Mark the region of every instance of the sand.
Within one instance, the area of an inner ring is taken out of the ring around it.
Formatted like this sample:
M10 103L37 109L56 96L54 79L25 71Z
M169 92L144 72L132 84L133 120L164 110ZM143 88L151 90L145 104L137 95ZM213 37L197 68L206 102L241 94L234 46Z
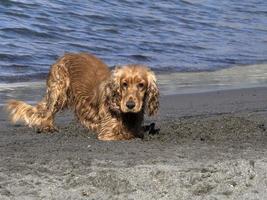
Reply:
M144 140L138 139L127 141L105 142L97 140L94 134L80 126L69 112L59 114L57 121L60 131L54 134L38 134L25 126L9 124L5 113L2 108L0 116L0 199L55 199L59 200L74 199L165 199L194 200L207 199L211 200L222 199L235 199L246 200L267 199L267 88L251 88L194 94L184 94L161 97L161 110L158 117L146 120L147 124L154 122L161 129L159 134L153 135L146 134Z

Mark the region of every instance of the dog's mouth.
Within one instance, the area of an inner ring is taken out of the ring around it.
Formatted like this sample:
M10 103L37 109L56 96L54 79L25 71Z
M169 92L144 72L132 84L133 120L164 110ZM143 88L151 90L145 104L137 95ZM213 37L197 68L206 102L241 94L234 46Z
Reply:
M121 109L123 113L138 113L142 110L140 109L132 109L124 108L126 109Z
M129 110L124 111L124 113L137 113L141 111L139 110L131 110L127 109Z

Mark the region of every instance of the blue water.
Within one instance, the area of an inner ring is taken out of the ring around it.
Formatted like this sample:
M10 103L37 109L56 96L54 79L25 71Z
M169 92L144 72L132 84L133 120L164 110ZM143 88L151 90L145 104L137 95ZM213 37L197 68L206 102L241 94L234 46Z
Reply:
M156 71L162 72L175 71L211 71L233 66L260 63L266 63L267 59L267 0L261 0L178 0L145 1L141 0L104 0L100 1L94 0L81 0L77 1L65 0L1 0L0 5L0 82L11 82L28 81L42 79L46 77L49 67L57 58L67 52L90 52L96 54L111 66L116 64L135 63L147 64Z

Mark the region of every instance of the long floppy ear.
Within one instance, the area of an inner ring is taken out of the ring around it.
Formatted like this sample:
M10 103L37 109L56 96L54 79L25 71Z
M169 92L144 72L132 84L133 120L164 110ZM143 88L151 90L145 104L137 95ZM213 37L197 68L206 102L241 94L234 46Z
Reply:
M146 94L146 112L147 112L149 116L155 115L158 112L159 108L159 90L156 83L156 77L154 73L150 70L147 72L148 84L148 88Z
M106 83L104 87L104 95L103 93L104 102L105 106L109 108L112 111L118 113L120 112L121 90L120 92L120 74L121 76L120 70L121 72L120 67L116 67L115 69L111 71L111 74L109 79Z

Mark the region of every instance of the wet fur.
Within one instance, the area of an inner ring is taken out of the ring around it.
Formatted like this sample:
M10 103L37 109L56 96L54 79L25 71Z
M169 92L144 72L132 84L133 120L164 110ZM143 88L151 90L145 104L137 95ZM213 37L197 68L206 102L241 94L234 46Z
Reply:
M93 131L97 132L99 140L120 140L143 136L142 127L145 111L149 115L155 115L159 107L159 100L158 102L159 92L156 83L156 79L154 73L144 66L134 65L119 67L111 72L102 61L90 54L80 53L82 54L67 54L60 58L52 66L49 73L47 81L47 88L45 96L37 105L33 106L21 101L14 100L10 100L6 107L10 114L11 121L15 123L19 121L23 122L30 127L35 128L41 132L52 132L57 130L54 124L54 117L57 112L67 108L73 109L78 119L84 126ZM138 111L122 113L122 100L127 97L122 96L121 82L122 76L131 78L133 72L137 76L142 75L146 85L145 91L139 92L143 94L138 96L138 91L135 91L135 94L138 98L131 94L126 94L142 105Z

